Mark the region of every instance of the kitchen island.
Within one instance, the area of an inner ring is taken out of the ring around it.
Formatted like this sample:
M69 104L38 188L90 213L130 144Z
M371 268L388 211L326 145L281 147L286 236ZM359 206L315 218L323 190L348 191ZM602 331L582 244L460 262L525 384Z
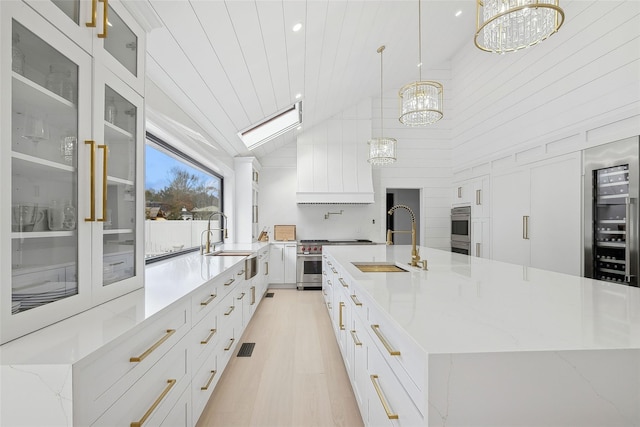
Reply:
M195 424L201 407L216 384L209 381L208 395L199 389L211 376L205 363L219 350L228 358L261 295L257 295L249 308L251 287L267 285L244 279L244 256L207 256L194 252L150 264L145 268L145 287L0 346L0 426L18 426L124 425L139 420L167 385L167 377L173 380L161 403L150 415L149 424L174 426ZM269 243L225 244L222 250L254 252L265 258ZM208 322L213 322L217 333L211 334L211 326ZM223 363L218 362L217 372L224 369ZM197 394L191 391L192 382Z
M324 253L328 273L325 291L330 315L335 317L336 333L340 344L342 330L355 332L361 324L356 350L350 349L348 335L341 348L366 425L379 422L372 414L372 406L382 401L385 411L381 413L401 425L416 424L435 426L518 426L640 426L640 289L421 247L420 256L428 261L428 271L409 266L411 246L353 246L348 247L327 247ZM376 391L366 393L367 386L358 385L357 351L368 339L370 348L366 366ZM396 393L390 381L386 394L383 376L374 372L378 352L393 373L392 378L401 385ZM353 263L400 265L406 272L362 272ZM413 403L407 410L418 409L414 416L406 417L398 410L407 400ZM362 411L365 400L369 409Z

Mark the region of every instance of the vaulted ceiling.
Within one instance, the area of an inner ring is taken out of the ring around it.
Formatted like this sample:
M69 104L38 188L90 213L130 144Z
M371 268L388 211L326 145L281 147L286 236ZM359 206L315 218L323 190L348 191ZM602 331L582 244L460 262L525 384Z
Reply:
M147 75L205 131L204 139L228 152L231 156L244 155L264 156L295 139L295 135L354 105L364 98L380 96L380 57L376 50L384 44L384 90L395 90L418 78L418 1L332 0L147 0L163 26L150 32L148 38ZM421 0L423 79L433 78L428 74L449 69L449 61L463 45L473 43L475 12L475 1L443 1ZM236 134L292 105L301 94L304 109L303 129L289 132L249 153ZM297 22L302 24L301 30L295 33L292 28Z

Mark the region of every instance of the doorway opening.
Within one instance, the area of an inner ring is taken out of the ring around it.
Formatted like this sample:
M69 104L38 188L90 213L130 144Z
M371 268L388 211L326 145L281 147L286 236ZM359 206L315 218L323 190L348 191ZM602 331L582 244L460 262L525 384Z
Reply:
M386 214L393 206L401 204L408 206L413 212L415 216L416 226L416 242L420 246L420 220L421 216L420 207L420 189L398 189L388 188L386 191ZM411 218L408 212L395 211L393 215L387 215L387 229L396 230L406 230L410 233L394 233L392 236L392 242L396 245L411 245Z

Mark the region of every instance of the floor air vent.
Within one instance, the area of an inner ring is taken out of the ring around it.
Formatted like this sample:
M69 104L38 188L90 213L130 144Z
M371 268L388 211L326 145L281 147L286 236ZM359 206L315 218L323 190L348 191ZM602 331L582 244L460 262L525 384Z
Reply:
M273 298L274 297L274 293L272 292L267 292L265 296L265 297L269 298Z
M239 353L238 351L237 357L251 357L253 350L255 346L255 343L243 343L240 348Z

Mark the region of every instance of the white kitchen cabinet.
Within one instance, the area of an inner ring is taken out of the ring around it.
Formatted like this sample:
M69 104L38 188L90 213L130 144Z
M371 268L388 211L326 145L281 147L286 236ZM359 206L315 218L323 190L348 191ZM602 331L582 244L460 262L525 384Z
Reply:
M140 94L144 93L145 70L144 66L146 38L145 32L119 0L100 1L94 0L25 0L29 5L47 20L51 22L72 40L103 65L119 76Z
M297 244L294 242L289 242L287 243L272 243L271 245L269 259L269 285L295 285L296 281L297 255Z
M113 73L102 60L98 60L29 6L51 8L49 2L4 1L0 3L0 51L2 55L0 85L3 96L0 102L2 120L0 174L3 187L0 237L2 258L0 300L1 323L0 342L8 341L142 286L144 262L142 242L142 178L143 142L143 98L125 83L127 76ZM55 281L45 278L51 269L65 269L65 274ZM90 53L100 54L93 46Z
M581 168L581 160L578 152L546 161L535 163L507 173L494 175L492 181L492 240L491 251L493 259L528 266L570 274L580 275L580 268Z
M261 167L258 161L255 157L234 157L236 184L235 194L236 208L235 223L236 237L236 242L241 243L249 243L257 241L259 233L258 226L259 217L258 215L259 175Z
M454 185L452 197L452 206L471 206L471 215L472 219L481 218L486 218L490 216L490 179L489 175L484 175L472 179L466 180Z
M471 245L470 249L471 251L470 255L472 256L491 259L491 251L490 218L471 219Z

